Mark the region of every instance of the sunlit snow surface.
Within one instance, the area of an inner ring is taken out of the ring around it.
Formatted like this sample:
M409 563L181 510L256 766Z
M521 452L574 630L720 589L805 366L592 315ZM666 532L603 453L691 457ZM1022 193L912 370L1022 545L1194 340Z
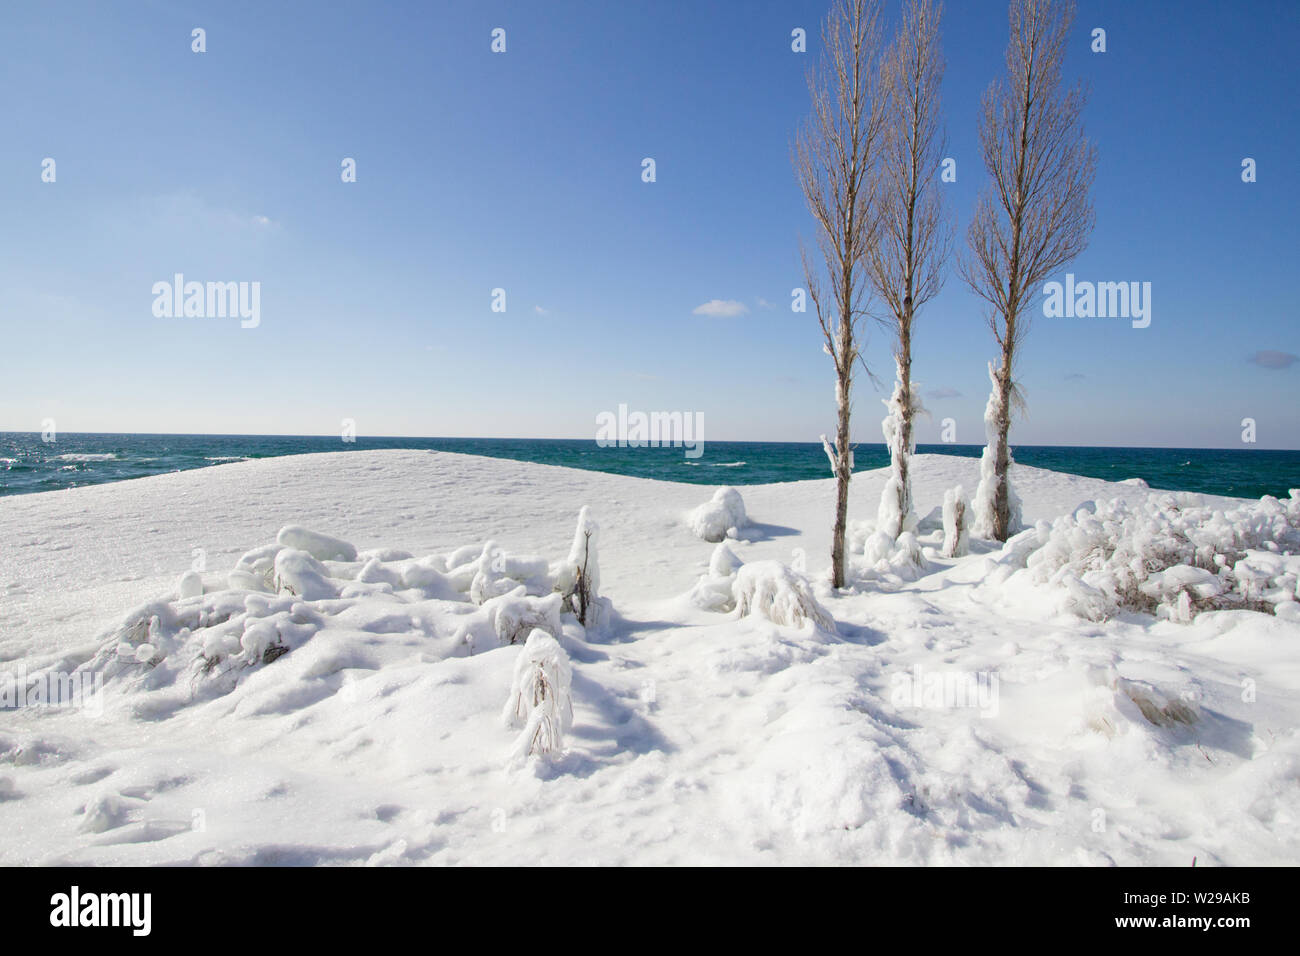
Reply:
M1057 863L1198 865L1300 862L1300 622L1256 610L1204 611L1190 625L1104 605L1087 621L1063 578L1037 580L1064 558L1016 572L1003 553L973 538L969 557L940 559L944 491L979 484L978 460L921 454L912 465L922 571L864 568L850 592L834 596L825 585L834 484L829 480L741 488L746 519L720 555L692 529L691 513L709 500L710 489L441 452L383 451L267 459L0 501L0 673L89 672L105 675L101 712L30 707L0 713L0 863L201 864ZM558 637L570 661L573 717L561 756L509 765L517 733L501 722L521 646L500 643L505 619L555 620L545 594L548 572L570 552L581 505L600 523L599 592L613 607L601 629L585 631L566 615ZM1117 496L1137 507L1156 492L1019 466L1015 481L1029 526ZM799 590L802 569L835 628L784 625L731 608L727 576ZM285 525L334 536L359 551L304 560L315 539L290 534L294 554L231 578L242 556L273 544ZM212 656L253 666L195 671L199 643L235 620L242 638ZM854 476L850 518L874 516L887 472ZM123 628L148 605L162 630L132 637L142 660L118 652ZM968 677L982 692L967 701L927 691ZM181 598L181 576L198 560L205 593ZM522 606L493 615L514 580L523 579ZM481 555L488 541L504 555L494 572ZM1228 510L1241 501L1201 497L1202 506Z

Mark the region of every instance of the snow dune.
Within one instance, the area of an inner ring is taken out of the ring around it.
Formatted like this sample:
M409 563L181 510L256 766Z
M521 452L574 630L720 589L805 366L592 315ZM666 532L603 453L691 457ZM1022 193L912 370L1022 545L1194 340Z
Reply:
M745 520L721 546L702 541L690 521L710 489L448 453L385 450L266 459L0 501L0 671L75 670L103 676L102 711L32 708L0 712L0 863L184 864L841 863L1270 864L1300 863L1300 622L1253 610L1208 610L1187 624L1123 610L1095 622L1066 611L1054 590L996 573L1002 554L974 539L969 557L940 559L937 515L917 531L927 559L916 576L873 574L838 596L825 587L833 481L742 487ZM513 600L545 602L547 563L565 558L582 504L599 523L599 591L615 612L602 627L585 630L567 615L557 637L569 660L573 711L560 756L509 763L516 736L500 719L524 647L497 639L532 606L503 608L514 578L530 580ZM1019 466L1016 482L1027 523L1073 513L1084 502L1118 498L1138 508L1157 491ZM786 624L727 610L727 576L802 593L803 580L834 627ZM930 517L951 487L978 485L978 460L921 454L912 460L917 515ZM191 645L226 611L240 617L244 640L223 652L253 665L224 675L187 670ZM146 604L172 622L138 659L115 654L127 618ZM850 519L874 515L888 471L854 476ZM204 594L180 578L198 561ZM1202 505L1225 510L1241 502L1200 496Z

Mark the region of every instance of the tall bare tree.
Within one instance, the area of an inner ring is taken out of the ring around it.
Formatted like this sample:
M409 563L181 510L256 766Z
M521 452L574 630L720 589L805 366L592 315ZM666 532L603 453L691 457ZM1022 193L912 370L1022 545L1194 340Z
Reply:
M914 524L909 461L914 448L913 420L920 407L911 377L913 324L918 311L939 292L951 246L952 229L941 200L939 176L944 147L940 97L944 66L939 28L943 5L927 0L906 0L896 39L881 63L881 88L885 114L880 175L880 235L869 256L871 284L888 311L885 320L894 334L897 380L883 427L891 456L891 476L882 494L877 528L895 539Z
M989 305L988 321L1000 351L1000 365L989 364L992 389L984 417L988 441L981 465L981 481L974 500L974 534L1005 541L1020 525L1019 504L1008 478L1012 463L1007 440L1012 412L1025 404L1014 377L1016 353L1027 334L1035 290L1051 273L1085 250L1095 219L1088 195L1096 170L1096 148L1083 136L1081 118L1087 95L1080 83L1065 91L1060 77L1075 6L1071 0L1011 0L1009 12L1010 40L1006 54L1007 78L990 86L983 97L980 136L982 155L992 182L980 198L967 234L970 256L962 262L962 274L971 289Z
M878 0L836 0L822 28L822 61L807 74L812 112L797 134L793 161L798 181L816 225L816 242L827 280L823 288L820 270L812 264L806 248L802 250L805 279L836 375L837 428L834 444L822 436L836 476L836 506L832 548L832 583L837 588L845 585L845 538L849 486L852 470L850 430L852 388L855 366L861 361L860 340L864 335L864 297L868 290L866 258L876 235L876 184L873 172L880 148L882 112L877 94L879 55Z

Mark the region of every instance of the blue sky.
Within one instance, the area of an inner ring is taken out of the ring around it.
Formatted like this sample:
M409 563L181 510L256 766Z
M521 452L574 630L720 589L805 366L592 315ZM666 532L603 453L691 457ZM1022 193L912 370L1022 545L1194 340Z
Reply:
M32 431L52 417L61 431L334 434L347 417L366 435L594 437L596 413L617 408L703 412L709 440L810 440L833 427L833 376L812 315L790 312L790 289L802 285L797 240L812 229L789 165L790 137L808 107L805 79L828 2L549 2L500 4L76 3L6 5L0 37L0 85L5 147L0 154L0 429ZM1300 363L1267 368L1248 360L1258 352L1300 353L1296 338L1298 9L1294 2L1082 2L1066 72L1092 85L1085 127L1100 151L1092 245L1069 269L1079 280L1152 282L1152 325L1134 330L1126 319L1037 319L1019 365L1030 411L1012 427L1016 443L1237 447L1244 417L1257 420L1259 447L1300 448ZM992 344L979 303L952 270L943 292L920 317L913 367L934 417L918 424L918 441L937 442L942 418L954 418L959 442L980 442ZM975 146L979 96L1003 68L1007 16L1002 0L967 0L945 10L945 111L958 182L943 186L962 239L983 174ZM261 282L261 325L242 330L237 319L155 318L151 287L180 271L187 279ZM878 443L881 394L863 379L856 394L855 439ZM874 371L891 379L890 341L875 330L866 351ZM745 314L712 318L692 311L713 298L743 302ZM809 54L790 52L792 28L809 30ZM1106 28L1108 52L1090 53L1089 32ZM340 182L342 158L357 159L357 183ZM1258 182L1241 182L1242 157L1258 161ZM506 29L507 53L489 51L492 28ZM191 52L191 28L207 30L207 53ZM657 182L641 182L642 158L656 159ZM41 182L43 158L56 159L57 182ZM495 287L506 289L507 312L490 311Z

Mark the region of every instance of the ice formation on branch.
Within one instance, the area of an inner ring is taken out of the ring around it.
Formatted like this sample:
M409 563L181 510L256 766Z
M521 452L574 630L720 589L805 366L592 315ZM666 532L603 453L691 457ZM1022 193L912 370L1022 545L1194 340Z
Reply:
M733 586L733 596L739 616L759 616L778 624L801 627L808 621L829 633L836 634L835 621L828 611L815 599L805 578L782 563L770 560L745 564L738 569Z
M736 538L748 522L742 497L734 487L722 486L717 489L709 502L704 503L692 511L689 517L689 523L694 534L703 540L710 542L719 542L728 537Z
M554 637L539 629L530 634L516 661L511 689L501 716L508 727L522 729L510 756L515 760L558 752L563 749L563 735L572 725L571 667L566 653Z
M999 439L998 424L1009 411L1003 408L1000 391L993 366L989 363L989 376L993 384L985 410L986 445L981 456L980 479L972 504L973 519L971 531L977 538L994 538L997 491L1001 480L996 473L996 458ZM1014 465L1009 445L1007 449L1006 487L1008 511L1008 536L1016 534L1023 528L1022 504L1012 485Z
M968 540L967 515L968 506L963 486L959 485L946 491L943 506L944 544L941 552L943 557L958 557L966 555L969 550Z
M588 507L583 506L580 511L569 556L556 568L554 589L561 594L564 608L574 614L584 627L590 625L598 627L607 618L608 601L599 596L600 578L598 555L599 525L590 515Z

